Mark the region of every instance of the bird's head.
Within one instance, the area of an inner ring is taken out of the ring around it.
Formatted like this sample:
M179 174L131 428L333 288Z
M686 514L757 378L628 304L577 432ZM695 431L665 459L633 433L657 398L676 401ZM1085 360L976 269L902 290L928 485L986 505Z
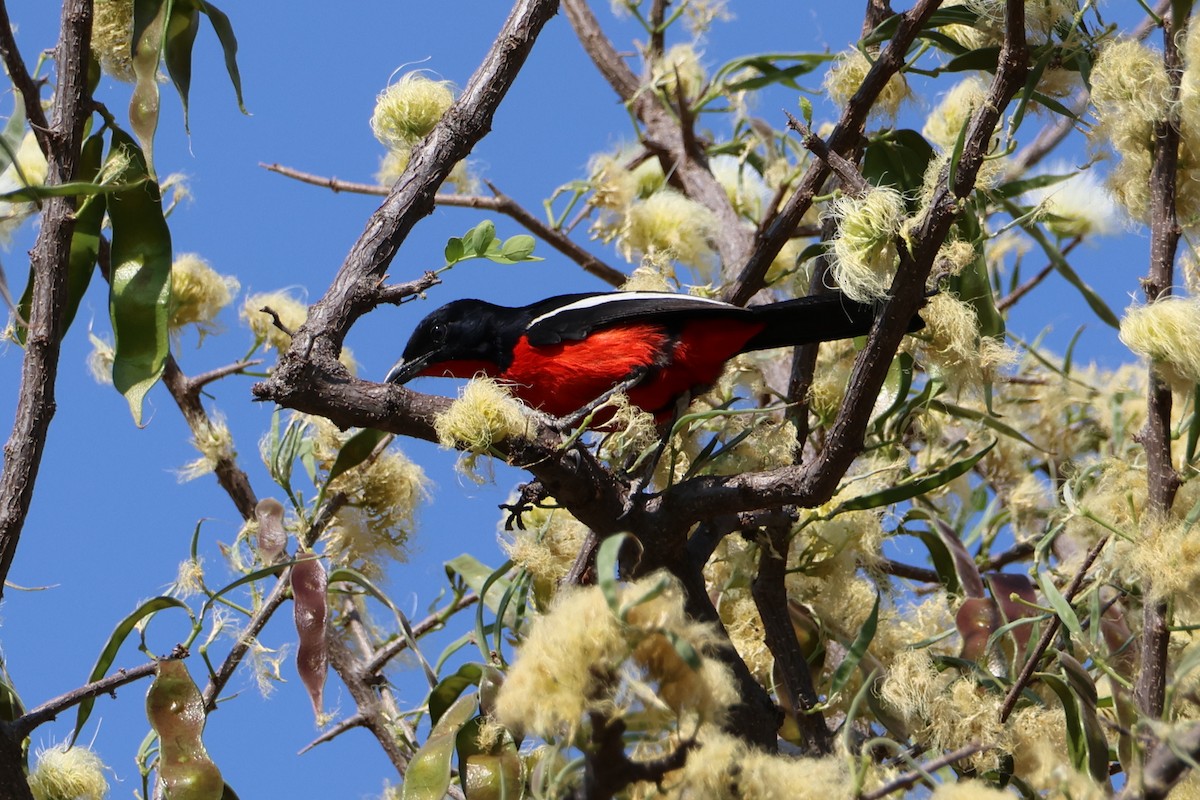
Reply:
M504 369L503 331L499 330L499 318L496 313L498 307L480 300L465 299L452 302L431 313L418 324L404 349L402 357L390 370L385 379L389 383L403 384L417 376L435 376L469 378L479 373L494 376Z

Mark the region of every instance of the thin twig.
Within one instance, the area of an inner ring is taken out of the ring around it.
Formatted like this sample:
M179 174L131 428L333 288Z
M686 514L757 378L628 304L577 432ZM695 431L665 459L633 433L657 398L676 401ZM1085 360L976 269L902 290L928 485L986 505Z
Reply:
M48 701L32 709L11 723L12 733L19 739L27 736L40 725L53 720L62 712L76 705L86 699L108 694L115 694L115 690L125 685L154 674L157 666L157 662L152 661L132 668L119 670L113 674L70 691Z
M564 233L546 224L490 182L484 181L495 197L439 193L434 198L435 205L490 210L510 217L552 247L576 263L587 272L614 286L621 286L627 279L626 275L585 250ZM333 177L318 176L278 164L259 164L265 169L305 183L324 187L334 191L386 196L390 189L381 186L343 181Z
M859 794L859 800L879 800L896 791L907 789L924 780L931 774L945 767L990 748L988 744L973 743L935 759L922 763L918 769L904 774L890 782L869 792Z
M825 141L815 134L793 115L785 110L784 112L788 121L788 127L800 135L803 146L824 163L837 175L847 195L858 198L868 193L873 187L860 172L855 164L829 148Z
M12 25L4 2L0 2L0 56L14 87L20 94L27 118L44 156L50 158L55 145L51 135L53 131L42 107L39 87L30 74L20 53L16 42ZM64 6L64 22L67 10ZM90 17L88 21L90 40Z
M457 600L412 625L412 638L416 639L444 625L449 616L478 602L479 596L473 592L467 592ZM364 663L362 669L369 674L378 674L390 660L408 648L408 640L402 636L397 637L375 651L373 656Z
M1056 269L1055 263L1051 262L1046 265L1037 273L1000 300L996 302L996 309L1001 312L1005 311L1039 285ZM1082 236L1076 236L1062 248L1061 254L1065 257L1082 242Z
M361 710L336 723L298 751L296 755L302 755L319 745L333 740L343 733L358 727L364 727L368 721L366 717Z
M261 359L240 361L210 370L195 376L190 377L188 381L189 389L193 391L198 391L209 384L226 377L244 372L248 368L259 365L263 363Z
M1001 723L1006 722L1025 688L1030 682L1034 673L1038 668L1041 659L1056 635L1061 624L1060 618L1056 615L1050 618L1037 644L1024 665L1020 674L1009 690L1001 709L999 719ZM1082 586L1087 573L1108 540L1107 536L1098 541L1088 552L1083 561L1063 595L1067 602L1071 602Z

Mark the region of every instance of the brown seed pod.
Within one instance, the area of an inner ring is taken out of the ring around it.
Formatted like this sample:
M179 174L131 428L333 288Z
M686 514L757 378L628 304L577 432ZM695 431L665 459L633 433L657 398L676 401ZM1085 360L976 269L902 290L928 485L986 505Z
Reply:
M297 652L297 670L309 693L315 713L318 717L322 714L323 690L328 668L328 659L325 634L328 609L326 599L327 577L323 566L317 557L313 556L298 561L291 569L291 583L294 600L294 612L299 644Z

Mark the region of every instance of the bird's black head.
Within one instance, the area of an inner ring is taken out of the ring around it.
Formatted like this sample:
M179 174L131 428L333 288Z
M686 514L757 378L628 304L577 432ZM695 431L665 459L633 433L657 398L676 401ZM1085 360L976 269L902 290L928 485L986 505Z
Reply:
M452 302L431 313L417 325L404 350L402 358L392 367L385 380L391 383L403 384L417 376L440 376L469 378L481 372L494 376L503 371L511 357L512 346L525 324L513 316L512 311L480 300L465 299Z

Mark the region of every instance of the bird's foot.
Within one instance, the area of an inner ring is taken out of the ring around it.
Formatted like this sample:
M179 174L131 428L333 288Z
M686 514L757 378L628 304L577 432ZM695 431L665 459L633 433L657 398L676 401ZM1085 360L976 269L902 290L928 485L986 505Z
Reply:
M505 531L511 531L515 527L520 530L525 530L523 515L536 507L542 508L544 501L550 497L549 492L539 480L535 480L529 483L521 484L518 488L518 496L512 504L500 504L499 508L509 513L504 525Z

